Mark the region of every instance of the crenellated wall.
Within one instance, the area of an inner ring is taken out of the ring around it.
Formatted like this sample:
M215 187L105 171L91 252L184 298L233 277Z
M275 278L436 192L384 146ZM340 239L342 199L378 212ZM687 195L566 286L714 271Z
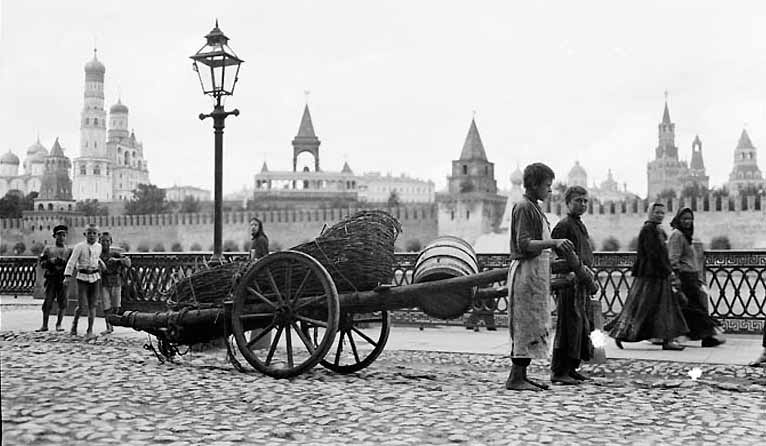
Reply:
M18 219L0 219L0 244L6 244L9 250L19 241L24 242L28 249L35 243L52 243L51 230L56 224L64 223L70 227L68 244L73 244L81 240L83 231L87 224L94 223L103 231L107 230L112 233L116 244L127 242L133 251L143 244L151 249L160 242L168 251L175 242L179 242L185 251L189 251L192 245L199 244L203 251L212 248L213 213L178 214L102 216L33 215ZM310 240L318 236L325 225L330 226L342 218L354 213L362 208L338 208L318 209L301 209L233 212L223 213L223 239L234 241L241 250L244 242L250 240L248 221L253 216L261 219L272 246L284 249ZM404 230L397 240L397 250L402 251L409 240L417 240L423 245L437 236L437 217L435 204L418 205L408 205L387 209L400 220Z
M680 207L689 207L695 212L695 237L702 241L706 248L710 248L710 242L714 237L725 236L729 238L733 249L766 249L766 196L720 197L710 196L664 200L666 207L666 216L663 226L666 231L670 231L669 223ZM587 213L582 217L596 245L597 249L601 249L603 241L610 236L618 240L622 249L627 249L632 239L637 236L640 229L647 218L647 209L651 202L644 200L629 200L615 203L591 203ZM562 202L547 202L544 207L546 211L562 217L566 212L566 205Z

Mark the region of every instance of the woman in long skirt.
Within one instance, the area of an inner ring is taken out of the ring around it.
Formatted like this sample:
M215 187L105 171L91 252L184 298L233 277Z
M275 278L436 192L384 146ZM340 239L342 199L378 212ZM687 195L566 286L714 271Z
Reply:
M670 225L673 229L668 241L668 247L670 263L676 279L676 285L687 299L683 306L683 314L689 329L687 336L693 340L701 340L702 347L714 347L724 343L725 339L714 336L721 331L719 322L712 318L707 312L707 295L701 288L701 283L699 274L703 266L697 260L692 244L692 240L694 229L694 213L689 207L680 208Z
M684 346L674 342L675 338L689 332L683 316L679 298L672 290L671 285L672 270L669 259L665 233L659 226L664 218L666 208L660 203L654 203L650 208L649 219L639 232L637 257L632 269L634 280L621 313L604 327L614 339L618 347L622 349L622 342L635 342L655 338L662 339L662 350L683 350Z
M510 225L510 242L511 264L508 275L509 303L508 308L512 366L506 385L508 390L526 390L537 391L547 389L547 385L528 378L527 368L532 359L547 359L550 351L549 345L552 333L551 324L552 299L550 293L550 252L552 248L565 255L572 254L574 247L568 239L550 239L550 226L537 201L543 201L550 193L555 173L543 163L534 163L525 168L523 176L525 191L524 198L513 207Z

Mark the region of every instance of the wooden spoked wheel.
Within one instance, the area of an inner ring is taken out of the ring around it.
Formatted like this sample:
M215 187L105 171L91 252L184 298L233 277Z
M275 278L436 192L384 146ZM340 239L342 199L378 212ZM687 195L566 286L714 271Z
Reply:
M351 313L345 312L341 313L339 328L332 345L327 354L321 362L323 366L333 371L344 374L352 373L361 370L373 363L383 350L387 341L390 330L390 317L387 311L378 311L371 313ZM314 328L311 333L314 340L322 334L320 329Z
M296 376L316 365L326 354L332 345L339 323L339 304L337 290L329 274L321 264L309 255L294 251L282 251L264 257L249 269L240 281L235 294L231 318L231 330L238 347L244 358L258 371L276 378L287 378ZM308 336L307 333L321 330L322 336L316 337Z

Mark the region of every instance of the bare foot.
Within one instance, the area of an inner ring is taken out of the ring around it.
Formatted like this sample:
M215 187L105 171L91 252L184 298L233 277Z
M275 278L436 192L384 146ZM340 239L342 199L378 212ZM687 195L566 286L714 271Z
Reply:
M506 383L506 389L510 390L521 391L526 391L524 390L533 391L541 391L543 389L525 380L520 381L513 381Z

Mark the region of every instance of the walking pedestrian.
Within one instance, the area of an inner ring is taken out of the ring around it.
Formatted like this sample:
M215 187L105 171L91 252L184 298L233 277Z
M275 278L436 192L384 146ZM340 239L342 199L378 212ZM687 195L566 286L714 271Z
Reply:
M263 257L269 254L269 240L264 231L263 224L261 220L255 217L250 219L249 223L251 235L251 241L250 258L255 259Z
M551 382L558 384L575 384L590 379L577 371L582 361L591 360L593 353L593 346L590 340L591 327L588 316L588 308L591 292L586 283L576 282L573 286L561 289L557 293L557 322L551 366ZM566 239L573 243L575 254L591 276L594 275L590 269L593 265L593 254L587 229L580 217L586 212L588 204L588 191L580 186L572 186L565 191L565 200L568 211L567 215L559 221L552 231L552 238L557 239Z
M622 342L635 342L655 338L662 339L662 350L682 350L686 347L675 342L675 338L689 332L683 316L679 296L671 290L671 278L672 272L666 244L667 236L660 227L665 215L665 206L660 203L652 203L649 212L649 220L645 222L639 234L636 260L631 271L634 279L623 307L619 315L605 325L605 329L615 340L617 347L622 348Z
M57 225L53 229L54 246L46 245L39 258L40 264L44 272L44 280L45 298L42 307L43 318L41 327L35 331L40 332L48 331L48 325L49 317L55 301L58 307L57 321L55 327L56 331L63 331L62 325L67 306L67 296L66 287L64 283L64 271L68 260L72 252L71 248L65 246L66 239L68 232L68 227L64 225Z
M552 239L550 235L550 225L538 202L544 200L551 192L551 187L555 174L549 167L542 163L534 163L524 168L523 179L525 193L522 200L514 205L510 225L510 251L511 263L508 274L509 304L508 308L512 366L505 387L510 390L522 390L539 391L549 388L546 384L532 380L527 375L527 369L532 359L548 359L551 330L550 261L552 248L563 254L569 255L574 249L573 243L566 239Z
M131 260L118 250L112 248L112 235L108 232L102 232L99 241L102 247L102 251L100 257L105 266L101 273L101 298L103 307L106 330L100 334L109 334L113 332L113 328L107 317L112 314L120 314L121 308L122 278L123 269L131 267Z
M87 310L88 324L86 338L93 337L93 325L95 317L96 307L100 292L100 270L106 268L100 258L102 247L98 242L99 228L94 224L89 224L83 233L85 240L75 245L64 272L64 285L68 285L74 273L78 289L78 305L75 309L71 331L71 335L77 335L78 321L83 309Z
M694 213L690 208L685 207L678 210L670 225L673 229L668 241L668 247L670 263L676 279L676 285L686 298L682 308L683 314L689 330L686 336L692 340L701 340L702 347L713 347L723 344L726 340L715 336L721 331L719 322L712 318L707 312L707 295L701 288L700 272L703 266L698 263L693 247L692 242L694 230Z

